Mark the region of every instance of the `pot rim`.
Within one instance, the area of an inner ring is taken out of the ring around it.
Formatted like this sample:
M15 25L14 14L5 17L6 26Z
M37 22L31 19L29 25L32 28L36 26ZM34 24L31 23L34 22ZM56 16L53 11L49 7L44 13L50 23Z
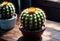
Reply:
M47 27L42 27L42 29L33 31L25 30L21 28L19 28L21 31L26 32L41 32L45 30L46 28Z
M0 21L4 21L5 20L5 21L12 20L16 18L17 20L17 15L18 14L14 13L12 18L9 19L0 19Z

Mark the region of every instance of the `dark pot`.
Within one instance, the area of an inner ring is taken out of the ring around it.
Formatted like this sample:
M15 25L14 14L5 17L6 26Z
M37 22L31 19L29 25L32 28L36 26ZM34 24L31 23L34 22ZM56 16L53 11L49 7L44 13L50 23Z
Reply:
M23 36L33 38L41 38L41 36L46 28L42 29L43 30L33 31L26 31L20 28L21 32L22 32Z

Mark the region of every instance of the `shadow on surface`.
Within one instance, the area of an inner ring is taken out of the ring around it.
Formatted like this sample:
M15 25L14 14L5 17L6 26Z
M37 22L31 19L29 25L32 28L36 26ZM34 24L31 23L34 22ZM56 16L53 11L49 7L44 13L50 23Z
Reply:
M38 38L26 37L23 36L21 37L16 41L42 41L42 38Z
M0 41L8 41L6 40L5 40L1 38L0 37Z

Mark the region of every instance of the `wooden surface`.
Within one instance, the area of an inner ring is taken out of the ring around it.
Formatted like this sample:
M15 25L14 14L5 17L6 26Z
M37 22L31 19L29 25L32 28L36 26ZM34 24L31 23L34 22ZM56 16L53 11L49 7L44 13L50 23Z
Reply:
M43 36L43 41L60 41L60 23L55 22L51 21L46 20L48 21L46 21L46 26L47 28L42 36Z
M43 40L41 41L60 41L60 23L55 22L47 20L46 23L46 29L43 34L43 36L42 34ZM21 20L17 20L16 24L14 28L8 31L0 30L0 41L22 41L24 40L20 40L22 39L21 35L22 37L21 31L19 29L20 22L19 21ZM33 40L32 39L32 41L33 41ZM37 41L37 40L36 39L36 41Z

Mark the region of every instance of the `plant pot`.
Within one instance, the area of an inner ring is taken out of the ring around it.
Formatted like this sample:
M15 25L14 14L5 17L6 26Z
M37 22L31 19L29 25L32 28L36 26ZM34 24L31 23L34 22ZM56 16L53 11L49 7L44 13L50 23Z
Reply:
M12 29L14 26L16 22L17 18L17 14L14 14L12 18L8 19L0 19L0 25L1 29L6 30Z
M35 39L40 38L38 39L43 38L41 36L46 28L45 27L41 30L35 31L27 31L20 28L19 28L21 31L24 37L32 38Z

